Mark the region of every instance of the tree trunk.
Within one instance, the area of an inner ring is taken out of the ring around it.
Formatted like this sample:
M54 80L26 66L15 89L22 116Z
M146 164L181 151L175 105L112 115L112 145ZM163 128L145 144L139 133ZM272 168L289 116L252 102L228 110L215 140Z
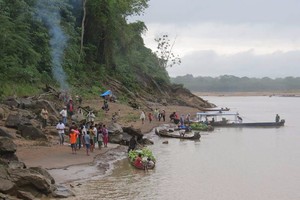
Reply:
M86 11L86 6L87 0L83 0L83 17L81 27L82 28L81 33L81 43L80 48L79 61L77 62L80 62L81 56L83 53L83 47L84 37L85 27Z

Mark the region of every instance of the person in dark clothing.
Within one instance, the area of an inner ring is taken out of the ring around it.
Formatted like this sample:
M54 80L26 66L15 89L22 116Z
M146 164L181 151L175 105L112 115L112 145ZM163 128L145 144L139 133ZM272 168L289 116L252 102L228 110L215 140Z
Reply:
M128 153L130 150L134 150L136 148L137 142L134 135L133 137L132 135L132 137L129 142L129 144Z
M277 113L275 119L276 124L277 123L279 123L280 119L280 117Z

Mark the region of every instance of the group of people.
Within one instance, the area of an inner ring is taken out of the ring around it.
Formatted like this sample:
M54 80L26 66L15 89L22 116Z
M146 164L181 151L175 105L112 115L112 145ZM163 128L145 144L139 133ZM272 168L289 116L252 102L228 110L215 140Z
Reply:
M144 160L142 157L142 154L138 154L138 155L134 162L134 165L138 168L146 170L153 168L155 164L154 161L150 160L152 159L148 157L146 159L146 156Z
M165 110L161 110L161 112L157 107L152 114L152 112L149 112L147 115L147 117L150 123L155 119L157 121L165 121L165 118L166 114ZM140 118L142 122L143 125L146 119L146 115L144 111L142 111L140 115Z
M95 125L92 123L82 124L78 127L77 124L73 122L68 131L68 134L70 141L72 152L72 153L76 154L76 151L82 148L83 146L86 150L86 153L89 157L89 153L94 151L96 144L97 144L100 150L103 144L105 148L106 146L107 148L108 140L108 131L105 125L106 124L95 124ZM59 144L63 146L64 142L66 127L62 121L61 119L55 128L58 130L59 138Z
M185 115L183 114L179 116L180 115L176 112L173 112L169 117L171 122L175 122L174 123L179 125L180 126L190 125L191 121L191 116L189 112L187 115Z

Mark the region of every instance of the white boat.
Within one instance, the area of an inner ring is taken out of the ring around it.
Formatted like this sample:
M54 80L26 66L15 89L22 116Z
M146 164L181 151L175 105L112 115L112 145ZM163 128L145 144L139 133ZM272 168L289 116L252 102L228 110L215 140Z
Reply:
M238 112L218 111L214 111L216 112L200 112L196 113L196 119L193 121L196 122L208 124L214 127L277 127L284 126L285 120L281 119L283 120L276 122L277 121L271 122L250 122L244 123Z

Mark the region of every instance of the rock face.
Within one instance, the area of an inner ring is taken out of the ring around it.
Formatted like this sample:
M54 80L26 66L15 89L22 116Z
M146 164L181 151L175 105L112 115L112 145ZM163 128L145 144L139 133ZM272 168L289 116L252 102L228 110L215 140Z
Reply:
M34 199L38 199L42 197L49 196L49 197L53 196L58 197L57 192L57 188L55 182L53 178L46 170L39 167L27 168L24 163L18 161L18 159L15 155L16 150L16 146L10 138L6 137L0 137L0 197L10 196L3 199L27 199L29 200ZM68 195L73 195L71 191Z
M37 128L33 126L20 125L22 126L19 126L19 129L21 136L27 139L36 140L47 140L47 138L40 129Z
M13 138L14 138L13 134L7 129L4 127L0 127L0 136L4 137Z
M116 123L112 123L108 126L109 138L109 142L112 143L124 145L128 145L130 140L132 136L135 136L140 144L149 145L154 143L148 139L142 137L144 136L141 131L140 129L136 129L132 127L123 127L122 129L121 125L120 125Z

